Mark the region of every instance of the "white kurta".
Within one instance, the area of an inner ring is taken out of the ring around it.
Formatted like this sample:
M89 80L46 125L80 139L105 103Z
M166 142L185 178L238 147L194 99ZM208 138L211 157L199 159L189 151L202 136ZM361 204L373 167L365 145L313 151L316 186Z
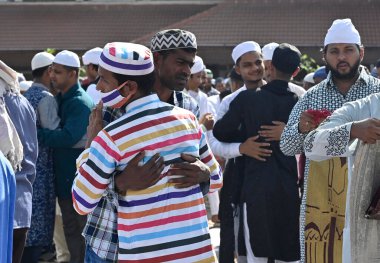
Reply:
M358 144L358 140L350 140L351 127L353 122L363 120L369 118L375 118L380 119L380 93L376 93L365 98L344 104L343 107L337 110L323 123L315 130L309 133L305 140L305 155L312 160L319 161L327 159L331 157L348 157L348 187L346 203L346 209L345 226L343 232L343 262L347 263L351 263L352 254L351 256L350 219L350 201L351 203L350 193L352 190L352 174L353 174L356 149ZM373 262L369 258L367 262Z

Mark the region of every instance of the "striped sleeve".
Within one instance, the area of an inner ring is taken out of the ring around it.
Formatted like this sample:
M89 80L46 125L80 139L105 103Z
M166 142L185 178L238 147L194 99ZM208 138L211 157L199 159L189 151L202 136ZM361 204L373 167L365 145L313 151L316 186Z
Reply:
M77 169L77 174L72 187L72 196L74 208L79 214L85 215L93 211L109 184L111 179L112 174L121 158L121 155L119 150L107 132L102 130L93 141L90 148L83 152L77 161L78 168Z
M209 192L214 192L219 190L222 186L222 171L220 166L209 147L206 137L206 133L203 132L202 128L198 128L200 129L201 136L199 149L200 159L200 160L209 167L210 171L210 185Z

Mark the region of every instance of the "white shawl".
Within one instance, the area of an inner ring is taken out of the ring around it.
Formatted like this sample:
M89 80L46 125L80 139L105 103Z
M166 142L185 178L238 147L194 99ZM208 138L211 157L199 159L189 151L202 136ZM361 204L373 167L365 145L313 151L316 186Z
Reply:
M4 96L7 94L18 96L20 95L19 91L19 87L17 79L17 74L14 70L10 68L0 60L0 150L4 155L10 162L12 166L15 171L21 169L21 163L23 159L23 147L17 132L14 125L9 116L7 110L5 103Z

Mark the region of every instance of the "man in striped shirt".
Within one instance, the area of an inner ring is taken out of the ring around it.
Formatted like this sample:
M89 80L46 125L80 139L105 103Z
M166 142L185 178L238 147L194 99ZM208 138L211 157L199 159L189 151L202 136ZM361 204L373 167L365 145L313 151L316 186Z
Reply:
M154 156L156 161L158 155L164 158L163 171L153 186L143 190L130 190L118 196L118 225L119 249L118 258L119 262L160 262L174 260L183 260L187 262L215 262L208 231L207 218L202 195L199 185L176 187L173 177L176 173L168 171L172 165L182 161L181 154L186 153L197 157L208 166L211 172L210 189L217 190L221 185L220 168L209 149L203 132L192 113L160 101L157 95L150 92L154 79L152 54L148 49L140 45L125 43L110 43L105 46L100 60L98 89L104 94L102 100L106 106L125 107L125 114L102 130L78 160L78 173L73 186L73 194L74 206L79 214L89 214L95 207L112 182L111 178L114 171L122 171L138 153L145 151L145 156L140 163L146 163ZM95 255L89 250L85 260L92 262L90 257Z
M128 165L122 173L118 172L111 180L115 179L101 199L92 213L88 214L87 219L87 223L83 231L86 242L91 249L86 251L94 253L99 257L99 262L116 262L118 249L117 222L117 194L114 185L118 186L117 188L123 190L138 190L147 188L157 179L162 170L157 164L161 162L162 157L156 157L140 167L137 163L145 157L143 153L136 156ZM194 99L180 91L184 88L183 84L175 81L178 74L174 74L184 68L182 72L190 71L192 60L187 61L178 65L174 65L173 61L183 61L183 56L189 54L184 52L177 53L178 49L186 49L191 57L194 58L197 46L195 36L190 32L177 29L175 30L167 30L159 32L152 38L152 48L154 55L156 77L154 87L159 95L160 100L181 108L191 111L195 116L199 117L199 109ZM178 173L186 176L175 179L178 187L200 184L203 194L208 193L210 172L207 166L198 159L188 155L183 155L183 159L188 162L178 163L174 167ZM96 136L101 129L111 122L122 116L125 112L123 108L115 109L107 106L102 119L102 111L100 106L93 113L88 129L89 143ZM164 38L170 38L171 41L165 45L160 45Z

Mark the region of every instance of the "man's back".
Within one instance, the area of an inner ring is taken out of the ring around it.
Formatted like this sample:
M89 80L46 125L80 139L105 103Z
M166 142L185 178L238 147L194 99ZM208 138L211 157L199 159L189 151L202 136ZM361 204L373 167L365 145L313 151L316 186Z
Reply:
M297 260L299 256L298 230L299 202L297 183L297 170L295 156L286 156L280 151L278 141L271 141L269 149L272 150L271 156L267 157L265 162L249 157L244 155L244 171L238 177L241 187L241 202L246 204L249 229L253 229L255 234L250 236L253 251L256 257L271 257L282 260L289 261ZM294 93L289 91L287 82L275 80L263 86L258 90L249 90L241 92L232 102L228 111L222 119L218 121L214 127L214 136L219 140L225 142L234 142L239 135L242 141L257 135L262 125L271 125L273 121L280 121L286 123L292 108L297 103L297 97ZM280 221L287 222L287 227L282 227ZM257 141L264 141L262 137ZM277 211L282 211L280 216Z
M181 162L181 153L187 153L198 157L211 168L212 174L216 174L218 166L212 155L208 150L205 136L197 123L194 115L189 112L162 102L154 94L130 103L127 107L126 114L106 127L94 140L91 146L88 159L78 172L85 177L90 176L98 180L93 186L100 189L87 188L92 192L104 191L114 170L122 170L137 153L145 151L144 162L148 161L154 154L159 153L164 159L166 166L160 180L153 186L141 191L128 191L126 196L119 196L118 218L119 246L119 260L128 259L152 259L164 250L168 258L160 260L166 261L170 259L181 259L181 252L197 249L209 242L206 212L204 208L203 197L199 185L181 189L177 189L169 182L170 178L166 173L172 163ZM73 194L78 206L77 210L86 213L91 212L92 204L98 202L90 198L91 194L85 195L79 190L82 176L78 175L75 184ZM211 247L201 252L193 255L196 260L209 259L213 257ZM212 177L211 184L220 186L221 178ZM177 247L175 241L183 241L181 247ZM191 231L193 238L186 238ZM85 202L80 202L81 198L85 198Z

